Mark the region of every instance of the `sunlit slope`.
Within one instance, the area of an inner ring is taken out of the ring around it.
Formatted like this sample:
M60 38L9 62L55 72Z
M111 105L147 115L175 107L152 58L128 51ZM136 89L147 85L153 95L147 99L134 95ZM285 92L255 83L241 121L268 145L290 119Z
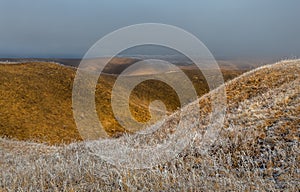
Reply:
M40 62L28 62L30 63L0 65L0 132L0 136L12 137L21 140L30 140L49 143L51 144L64 142L68 143L77 140L82 140L76 128L74 120L71 106L73 82L75 75L77 69L52 63ZM142 122L148 121L150 117L148 106L151 101L156 100L161 100L165 103L169 113L177 109L180 105L177 95L172 88L162 82L149 80L138 85L134 90L130 98L130 109L135 119ZM111 91L117 76L115 75L101 75L96 90L96 105L99 118L109 135L113 136L117 136L125 131L114 118L111 106ZM206 82L200 71L185 69L186 74L190 77L195 86L199 96L208 92L208 90ZM223 70L225 79L230 79L242 73L242 71L228 70ZM176 74L171 74L173 78L176 78Z

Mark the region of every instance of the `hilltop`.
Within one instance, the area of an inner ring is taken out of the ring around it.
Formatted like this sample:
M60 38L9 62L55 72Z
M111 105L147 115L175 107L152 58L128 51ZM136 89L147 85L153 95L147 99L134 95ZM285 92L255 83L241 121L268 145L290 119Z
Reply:
M68 146L52 147L44 145L5 139L0 139L1 153L1 176L0 185L3 190L9 189L14 190L20 189L27 190L41 189L48 190L64 190L69 191L101 189L118 191L125 190L174 190L193 191L197 190L248 191L258 190L263 191L299 191L300 187L299 176L300 165L299 132L300 91L299 87L300 79L300 60L291 60L261 67L246 73L230 81L225 84L227 99L227 112L224 126L214 144L208 149L206 154L202 153L200 138L196 137L192 143L170 162L145 170L127 170L119 169L92 155L84 142L76 143ZM211 110L210 101L218 91L218 89L204 95L183 109L184 110L192 109L198 101L201 107L200 112L202 120L191 129L201 136L206 128L208 118ZM158 131L149 137L159 142L163 128L173 129L177 116L171 114L160 127ZM97 147L97 140L88 146ZM190 110L191 118L196 111Z

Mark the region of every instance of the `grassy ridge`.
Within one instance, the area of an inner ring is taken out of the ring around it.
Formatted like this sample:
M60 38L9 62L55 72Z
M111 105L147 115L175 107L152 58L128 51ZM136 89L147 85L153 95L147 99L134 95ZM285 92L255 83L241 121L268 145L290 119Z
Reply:
M39 62L32 62L14 65L0 65L0 132L0 136L10 137L22 140L31 140L39 142L45 142L50 144L67 143L81 139L74 122L71 105L73 81L76 73L76 69L59 65L53 63ZM179 107L180 104L176 94L172 88L162 82L149 80L141 83L135 88L130 97L130 109L134 117L139 121L144 122L149 120L150 116L148 108L149 103L154 100L162 100L166 105L167 109L170 113ZM108 134L112 136L117 136L126 131L118 123L114 117L110 103L111 101L111 91L117 76L115 75L101 75L96 90L96 106L99 117ZM198 97L208 92L208 88L202 73L196 70L184 69L184 71L192 81L196 89ZM224 69L223 72L225 80L231 79L242 73L242 71Z

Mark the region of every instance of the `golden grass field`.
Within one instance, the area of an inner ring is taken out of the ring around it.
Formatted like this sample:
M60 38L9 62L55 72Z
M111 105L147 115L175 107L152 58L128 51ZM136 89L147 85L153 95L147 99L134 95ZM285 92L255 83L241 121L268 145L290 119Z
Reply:
M72 90L76 69L52 63L40 62L29 62L31 63L0 65L0 88L1 92L0 97L0 136L10 137L21 140L30 140L38 142L43 142L51 144L68 143L75 141L82 140L76 128L72 110ZM149 103L154 100L162 100L166 105L168 112L174 112L180 105L177 95L171 87L161 82L152 80L148 80L138 85L134 90L130 99L130 105L133 116L138 120L144 122L150 119L150 114L148 108ZM101 75L96 90L96 106L99 117L108 134L112 136L117 136L126 131L119 124L114 117L111 106L111 91L117 76L115 75ZM193 83L199 96L208 92L208 88L205 80L200 71L187 68L184 70ZM224 79L229 80L239 75L244 71L238 70L223 69Z
M70 106L71 84L73 76L68 74L74 74L73 69L63 67L53 64L27 64L16 66L2 66L1 73L5 74L7 85L1 87L11 102L4 102L1 97L1 114L5 114L6 121L1 120L2 135L19 139L0 138L0 191L148 191L300 191L300 172L300 117L300 91L299 87L300 79L300 60L288 60L261 67L243 74L224 84L227 100L227 108L224 125L216 141L207 149L207 153L203 153L201 146L201 137L195 137L191 143L171 161L157 165L149 169L124 169L114 166L92 154L90 150L98 147L97 141L83 142L78 142L68 145L54 146L19 140L33 139L30 134L36 136L37 141L51 143L61 143L60 136L69 142L77 136L76 131L72 131L73 121L68 118L73 115L67 110ZM206 91L198 92L199 99L189 104L183 109L191 115L184 121L193 123L196 113L196 104L200 103L200 122L194 125L191 130L196 135L202 135L207 128L211 111L210 101L221 88L216 89L201 96ZM146 139L135 137L135 144L155 143L160 144L165 136L164 130L173 130L178 119L176 110L174 115L167 117L156 132L150 134ZM40 83L32 85L19 81L20 75L22 79L39 80ZM33 94L33 92L21 91L24 87L39 93L33 99L25 94ZM55 107L51 105L43 109L40 104L47 101L55 101ZM43 72L34 76L30 75L32 70L31 66ZM11 106L16 101L14 110L18 116L10 112ZM65 123L58 121L57 116L68 119ZM18 88L12 89L7 88L11 82ZM4 126L10 126L17 130L11 132ZM52 75L56 77L63 77L64 81L58 78L46 79ZM33 122L37 123L43 127L36 132L37 127ZM28 122L23 117L27 117L36 121ZM66 128L59 127L69 121ZM36 114L31 111L38 110L42 114ZM117 139L127 139L127 134ZM235 76L240 72L235 72L231 77ZM60 91L51 93L51 89ZM100 89L104 84L99 82ZM118 152L118 146L114 149Z

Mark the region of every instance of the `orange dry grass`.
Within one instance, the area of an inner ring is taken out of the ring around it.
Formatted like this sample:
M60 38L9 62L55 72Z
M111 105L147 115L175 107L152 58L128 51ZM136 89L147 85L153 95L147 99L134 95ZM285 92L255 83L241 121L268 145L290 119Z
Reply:
M82 140L76 128L74 120L71 106L73 82L75 75L76 69L59 65L53 63L37 62L21 64L0 65L0 92L0 136L15 138L19 140L30 140L38 142L45 142L50 144L69 143L74 141ZM131 96L130 105L133 116L139 121L146 122L150 116L148 109L149 102L156 99L162 100L166 104L167 108L170 113L177 109L180 105L175 92L167 85L157 81L146 81L136 87ZM119 124L114 117L110 103L111 101L111 91L117 76L113 75L101 75L96 90L96 106L99 117L108 134L112 136L116 136L125 131ZM199 97L208 91L206 83L201 73L194 70L189 70L184 70L194 83ZM224 70L225 80L230 79L240 74L242 71L228 70Z

